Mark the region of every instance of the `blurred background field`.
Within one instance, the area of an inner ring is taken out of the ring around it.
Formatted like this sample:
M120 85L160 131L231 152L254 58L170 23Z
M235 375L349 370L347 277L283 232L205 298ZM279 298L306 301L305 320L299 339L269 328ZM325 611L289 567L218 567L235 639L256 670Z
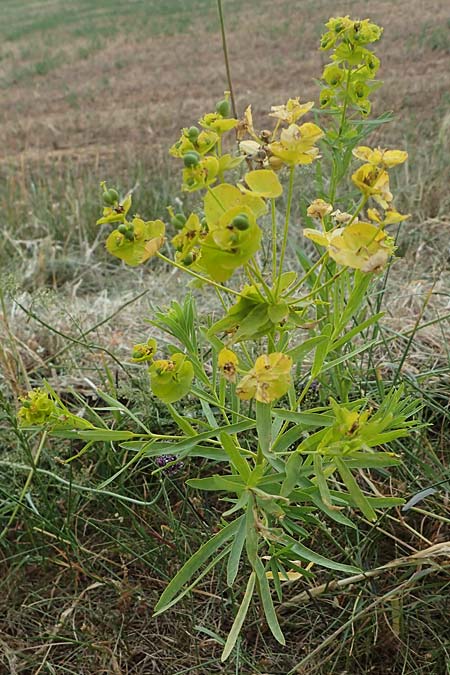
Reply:
M185 604L155 622L150 610L165 582L217 521L216 505L185 488L181 479L165 480L161 486L142 465L119 477L111 491L147 502L161 489L159 501L150 509L93 492L71 491L72 480L90 489L121 469L127 460L106 446L69 468L58 465L58 453L74 454L75 448L49 447L42 466L52 475L36 474L24 498L22 493L35 443L14 426L15 399L26 387L47 379L80 410L84 394L96 402L90 381L134 404L162 429L168 423L163 412L148 399L145 380L132 369L118 367L134 340L146 337L151 308L182 296L186 281L152 262L143 268L125 270L104 251L105 230L97 227L101 179L126 190L134 186L136 210L149 218L162 217L179 192L178 164L166 152L182 127L194 123L203 112L211 110L227 87L216 2L211 0L2 0L0 7L0 298L0 461L0 523L9 525L0 554L0 673L57 673L172 674L213 672L284 675L357 611L369 606L372 598L404 580L401 576L321 600L291 611L287 651L279 653L261 627L256 612L235 666L220 665L220 647L213 634L225 631L234 598L218 597L219 579L208 580ZM378 129L371 142L407 149L410 161L396 172L400 208L412 215L399 234L398 259L389 275L385 324L388 333L402 335L382 357L392 371L398 366L409 385L423 395L429 430L407 449L404 473L395 475L393 490L406 495L449 476L450 150L450 10L447 0L380 0L224 0L232 75L239 113L250 103L260 127L271 106L297 95L303 100L318 100L317 79L328 57L317 49L324 22L334 14L368 17L384 26L384 36L378 48L384 85L375 96L374 115L392 110L395 121ZM448 573L413 586L403 599L366 614L353 633L351 626L311 662L305 662L298 673L415 673L439 675L449 672ZM344 532L339 540L339 554L357 551L368 568L449 538L450 511L444 489L429 499L424 513L389 516L374 528L367 526L364 542Z

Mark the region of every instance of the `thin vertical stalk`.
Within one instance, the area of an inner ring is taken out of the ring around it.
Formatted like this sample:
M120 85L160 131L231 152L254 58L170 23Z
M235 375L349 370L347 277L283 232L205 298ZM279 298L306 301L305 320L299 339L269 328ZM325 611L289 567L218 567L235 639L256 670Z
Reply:
M278 298L281 280L281 276L283 272L283 264L286 251L288 237L290 218L293 194L295 166L292 166L290 172L289 184L284 228L282 245L281 249L276 290L275 297Z
M222 4L222 0L217 0L222 40L222 46L227 77L228 84L228 88L230 92L230 96L231 100L233 115L236 119L238 118L232 82L230 64L229 60L227 44L225 27Z

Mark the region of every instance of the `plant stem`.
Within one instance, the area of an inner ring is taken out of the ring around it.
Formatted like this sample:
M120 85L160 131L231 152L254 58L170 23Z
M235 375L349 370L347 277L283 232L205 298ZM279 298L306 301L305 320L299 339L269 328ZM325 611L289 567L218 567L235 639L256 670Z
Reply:
M203 282L211 285L225 292L241 297L241 293L230 288L226 287L219 283L207 278L202 275L197 273L181 264L167 257L159 252L157 252L157 256L165 262L189 274L194 277Z
M288 236L290 218L293 194L294 177L295 167L291 166L290 173L289 184L287 201L285 222L284 226L282 247L281 249L279 265L277 282L275 294L275 298L278 298L281 280L281 276L283 271L283 265L286 251Z
M222 46L227 77L229 91L231 100L233 115L237 120L237 110L235 101L233 88L231 74L230 64L229 60L226 36L225 26L222 5L222 0L217 0L222 40Z
M277 272L277 226L276 219L275 200L273 197L271 200L271 208L272 230L272 285L274 285L276 280Z
M26 494L35 472L48 432L45 430L42 435L36 451L34 457L31 458L32 465L18 500L8 521L0 534L0 540L4 538L14 520Z

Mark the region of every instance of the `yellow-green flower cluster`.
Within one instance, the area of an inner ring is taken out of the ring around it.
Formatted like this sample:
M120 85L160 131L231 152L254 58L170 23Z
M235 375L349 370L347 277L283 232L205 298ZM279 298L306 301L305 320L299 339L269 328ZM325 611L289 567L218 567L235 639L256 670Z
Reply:
M105 245L107 250L114 256L122 260L130 266L136 266L141 264L157 253L165 241L165 224L160 220L146 221L135 215L130 222L126 217L132 205L132 198L130 192L122 200L114 187L108 190L106 184L102 181L101 186L103 190L103 216L97 221L98 225L115 223L116 227L107 238Z
M18 412L19 419L22 425L29 426L40 426L49 422L54 418L58 411L58 407L47 392L41 388L36 388L28 392L26 396L20 398L22 405Z
M371 106L368 96L377 85L374 79L381 62L366 45L381 39L382 28L367 19L355 21L346 16L330 19L326 25L329 30L321 37L321 49L325 51L333 49L332 62L325 67L322 74L323 86L320 98L321 106L339 109L344 105L353 107L363 115L370 113Z
M182 352L173 353L169 359L154 359L157 349L157 341L150 337L146 343L139 343L133 346L131 360L136 363L149 363L148 372L150 376L150 384L153 394L165 403L172 403L177 401L189 393L194 377L194 369L192 364Z
M258 167L278 170L285 166L294 166L304 164L309 164L319 157L319 151L316 144L325 134L316 124L309 122L298 125L297 121L311 110L313 102L301 103L298 97L288 100L285 104L272 106L270 116L276 118L277 122L273 130L263 130L257 133L254 128L251 107L247 108L244 115L238 126L238 138L240 142L240 150L245 155L248 162ZM248 135L252 139L245 139Z
M384 210L384 216L375 208L368 208L367 213L368 219L373 222L364 222L349 214L336 214L338 223L347 227L339 227L323 232L308 228L304 230L304 235L316 243L327 248L329 255L339 264L366 272L376 272L383 269L395 250L394 241L383 229L388 225L398 223L404 220L409 216L398 213L392 204L393 196L390 190L388 169L405 162L408 156L405 151L376 148L372 149L366 146L359 146L352 151L356 158L365 162L352 174L352 180L363 195L363 204L372 199ZM331 213L333 207L320 199L314 201L307 210L308 215L318 218L324 223L324 217Z

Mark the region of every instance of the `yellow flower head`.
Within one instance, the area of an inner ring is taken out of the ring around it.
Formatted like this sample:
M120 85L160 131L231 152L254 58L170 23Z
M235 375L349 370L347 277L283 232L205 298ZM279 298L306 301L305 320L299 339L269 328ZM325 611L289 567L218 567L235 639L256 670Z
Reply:
M177 158L183 158L186 153L194 151L199 153L200 155L204 155L213 149L219 140L219 136L214 130L210 129L204 130L198 133L198 128L195 136L190 135L190 131L188 128L184 128L180 138L169 150L169 154Z
M151 381L151 386L153 394L166 403L172 403L178 400L187 394L190 390L194 375L194 369L192 364L183 353L174 353L170 359L165 359L154 361L149 369Z
M360 220L356 217L355 219L351 214L346 212L342 212L338 209L331 213L332 218L335 223L341 225L347 225L350 221L354 222L358 222Z
M352 178L353 182L364 195L368 197L373 197L382 207L386 209L393 198L389 185L389 176L386 170L373 164L364 164L352 174Z
M366 146L359 146L353 150L353 155L359 159L374 166L384 168L391 168L406 161L408 157L408 153L406 151L381 149L381 148L372 149Z
M199 218L197 214L191 213L189 217L181 230L173 237L171 241L177 252L177 258L183 259L199 245L200 239L203 232L202 226Z
M145 343L140 343L133 346L131 361L137 363L152 361L155 354L157 350L157 343L155 339L151 338Z
M313 218L319 219L323 219L324 217L332 212L332 206L328 203L321 199L315 199L310 205L307 209L307 215Z
M131 266L136 266L143 263L156 254L162 246L165 240L165 224L160 220L144 222L140 217L134 217L131 223L122 224L109 235L105 244L107 250L114 256L122 260L127 264Z
M367 214L370 220L378 223L383 227L388 225L395 224L399 223L409 218L411 214L400 214L395 208L391 208L385 211L383 218L378 210L374 208L371 209L368 209Z
M108 223L122 222L125 221L126 216L131 206L132 200L131 193L129 193L120 201L114 205L110 206L105 206L103 209L103 217L97 220L97 225ZM106 185L103 182L102 185Z
M384 268L393 252L395 247L392 238L387 236L386 232L371 223L361 222L354 222L344 228L338 228L329 232L322 233L312 229L306 229L302 232L306 237L319 244L327 247L330 257L340 264L366 272L376 272Z
M225 347L219 352L218 357L218 366L224 378L230 382L235 382L237 369L238 359L237 355L230 349Z
M199 162L194 166L184 168L183 173L183 181L182 188L184 191L193 192L204 188L214 183L217 179L219 168L219 162L217 158L213 156L207 156L201 158Z
M309 112L314 105L314 102L300 103L299 96L294 99L289 99L286 104L271 107L271 112L268 116L274 117L290 125L296 122L301 117Z
M259 140L254 129L252 111L250 104L245 110L244 115L242 119L238 121L237 130L237 139L240 140L244 139L248 135L252 136L259 144Z
M199 121L199 123L203 128L211 130L215 132L220 135L232 129L237 126L239 122L235 119L222 116L220 113L216 112L217 113L209 113L203 116Z
M251 371L241 380L236 389L237 395L243 400L248 400L253 398L262 403L269 403L281 397L288 392L291 382L292 358L282 353L275 352L268 355L263 355L257 358Z
M47 392L40 388L36 388L28 392L26 396L20 398L22 405L18 412L18 416L21 424L24 425L35 426L42 425L49 421L57 411L57 407L54 401L52 400Z
M313 123L305 123L300 126L292 124L286 129L283 129L280 136L280 141L273 142L268 146L271 153L288 165L309 164L319 156L319 152L315 145L325 134L318 126Z

